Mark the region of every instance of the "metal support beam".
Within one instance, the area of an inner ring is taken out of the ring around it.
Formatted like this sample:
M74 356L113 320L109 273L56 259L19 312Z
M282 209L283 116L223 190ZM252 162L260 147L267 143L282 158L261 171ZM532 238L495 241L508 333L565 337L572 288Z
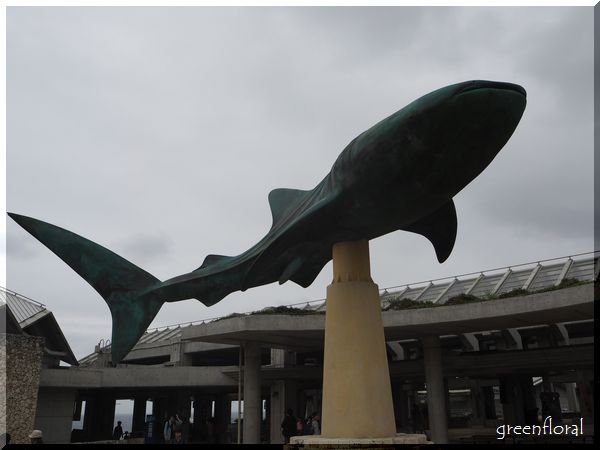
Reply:
M433 301L433 303L437 303L453 286L457 283L458 279L457 278L453 278L455 279L444 289L442 291Z
M528 290L533 281L539 272L542 266L538 263L534 269L532 271L521 289Z
M431 287L433 286L433 283L430 282L414 299L416 301L423 296L426 291Z
M556 281L555 280L554 286L558 286L565 278L573 262L573 261L570 257L565 263L559 276Z
M485 278L484 277L483 273L480 273L480 274L475 280L471 286L469 287L465 293L465 294L470 295L473 290L481 279Z
M506 273L502 276L494 288L490 293L490 295L494 295L499 291L501 287L512 272L513 271L509 268Z

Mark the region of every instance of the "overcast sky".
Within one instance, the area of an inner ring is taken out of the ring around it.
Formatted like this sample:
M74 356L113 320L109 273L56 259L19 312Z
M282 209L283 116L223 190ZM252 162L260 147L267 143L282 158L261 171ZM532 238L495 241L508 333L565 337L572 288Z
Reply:
M59 225L111 249L163 280L196 269L208 253L237 255L256 243L272 224L266 195L276 187L311 189L323 178L344 146L358 134L420 96L445 85L472 79L488 79L521 84L528 92L528 107L513 137L484 172L455 197L459 227L453 254L440 266L429 241L416 233L396 232L371 241L372 277L382 287L593 251L593 17L591 8L486 8L476 7L316 8L12 7L7 10L7 209ZM53 311L78 359L90 353L98 340L110 338L111 320L107 304L85 281L10 219L7 224L7 287L46 304ZM290 282L233 293L211 308L192 300L164 305L152 326L158 326L322 298L332 275L329 263L310 288L304 289Z

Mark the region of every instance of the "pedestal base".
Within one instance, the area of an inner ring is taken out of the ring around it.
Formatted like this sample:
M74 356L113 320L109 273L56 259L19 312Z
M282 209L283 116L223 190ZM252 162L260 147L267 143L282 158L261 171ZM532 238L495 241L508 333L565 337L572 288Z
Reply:
M318 435L297 436L291 437L290 444L285 445L284 449L294 450L302 448L319 448L317 449L340 448L382 448L380 447L408 444L413 444L417 445L424 444L432 444L427 439L426 434L409 434L399 433L392 437L380 438L324 438Z
M323 375L322 415L321 438L350 440L368 437L375 439L393 439L396 431L386 347L378 287L370 278L368 241L336 243L333 248L333 282L327 289Z

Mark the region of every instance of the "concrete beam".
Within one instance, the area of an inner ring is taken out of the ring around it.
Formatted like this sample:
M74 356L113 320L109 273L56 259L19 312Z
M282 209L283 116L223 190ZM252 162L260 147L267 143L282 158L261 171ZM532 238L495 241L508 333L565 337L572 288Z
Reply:
M393 360L404 360L405 358L405 354L403 346L400 343L392 341L393 342L387 342L386 344L389 349L393 352L394 356Z
M458 334L458 336L460 341L465 351L479 351L479 342L477 338L471 333Z
M494 300L474 303L397 311L387 311L382 314L387 341L395 341L423 336L430 334L443 335L454 335L485 330L494 330L553 323L594 319L594 305L593 284L589 284L526 296ZM297 316L275 315L253 315L234 318L186 328L183 332L183 339L230 344L236 344L253 341L269 347L296 349L318 349L323 347L325 316L321 315Z
M61 369L43 369L41 374L40 387L100 388L136 388L159 387L196 387L200 384L204 386L236 386L236 382L222 372L226 370L237 370L237 366L215 367L147 367L142 366L133 368L81 369L77 368Z
M178 350L184 355L209 351L228 349L236 347L236 345L216 343L198 342L189 342L178 339L171 339L167 341L139 344L126 356L125 363L135 363L136 360L141 360L153 358L166 357L171 356L175 345L181 345L182 349Z

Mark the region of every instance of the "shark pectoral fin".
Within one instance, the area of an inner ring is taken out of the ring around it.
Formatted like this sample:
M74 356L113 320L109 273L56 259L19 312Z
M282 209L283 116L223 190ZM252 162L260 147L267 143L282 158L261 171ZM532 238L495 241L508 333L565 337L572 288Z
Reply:
M286 282L301 268L305 261L305 259L301 256L296 256L287 266L282 273L278 281L280 285Z
M314 255L298 270L290 278L290 280L302 287L306 288L312 284L323 268L332 257L330 251L325 251Z
M301 200L308 191L294 189L280 188L271 191L268 196L268 199L271 210L273 222L272 223L272 228L285 217L287 212L290 208L290 206L295 205Z
M453 248L455 242L457 229L457 219L455 207L452 199L436 211L412 224L404 230L420 234L430 240L434 247L439 262L442 263L448 258Z
M30 217L9 213L10 217L60 258L84 279L104 298L110 309L113 321L112 350L113 362L117 363L132 349L156 315L163 304L162 299L144 293L161 283L158 279L142 269L102 246L62 228Z

